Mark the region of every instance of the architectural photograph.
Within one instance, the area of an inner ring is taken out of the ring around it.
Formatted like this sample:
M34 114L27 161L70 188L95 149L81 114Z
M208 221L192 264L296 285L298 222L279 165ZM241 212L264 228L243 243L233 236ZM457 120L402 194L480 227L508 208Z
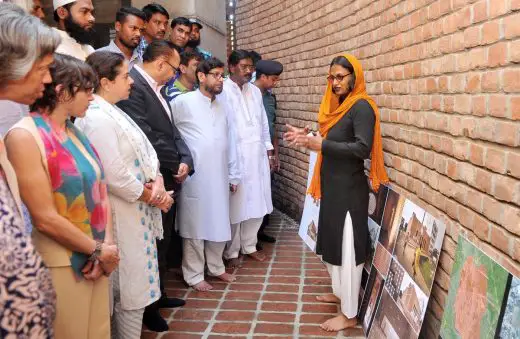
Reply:
M392 254L393 253L397 237L401 223L401 216L406 198L393 190L389 190L387 197L380 230L378 240L386 250Z
M323 338L520 339L520 0L0 0L0 338L98 339Z
M390 269L385 282L385 288L402 312L418 336L418 334L422 325L428 301L428 296L423 292L406 272L402 266L394 258L390 266Z
M435 274L437 266L445 231L445 225L409 200L406 200L403 210L394 255L407 272L420 287L425 294L429 295Z

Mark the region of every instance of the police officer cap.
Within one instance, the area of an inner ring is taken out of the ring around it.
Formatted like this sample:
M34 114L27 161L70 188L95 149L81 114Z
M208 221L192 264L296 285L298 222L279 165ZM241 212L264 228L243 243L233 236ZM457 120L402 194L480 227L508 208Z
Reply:
M266 75L280 75L283 71L283 66L280 62L272 60L259 60L256 65L256 71Z

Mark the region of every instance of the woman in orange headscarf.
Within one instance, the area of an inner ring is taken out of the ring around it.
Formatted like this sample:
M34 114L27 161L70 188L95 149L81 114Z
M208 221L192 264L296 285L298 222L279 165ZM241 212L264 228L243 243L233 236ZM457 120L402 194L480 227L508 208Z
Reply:
M326 264L332 280L333 294L318 296L317 301L341 304L341 314L323 323L321 327L328 331L337 331L357 325L358 298L363 267L369 250L368 212L369 186L364 170L364 159L372 158L369 179L376 192L380 184L389 182L384 167L378 107L367 93L361 64L354 56L346 54L334 58L330 65L327 88L321 103L318 117L319 133L309 133L309 128L299 129L289 125L283 138L292 145L305 147L310 150L319 152L308 193L320 202L320 210L316 251Z

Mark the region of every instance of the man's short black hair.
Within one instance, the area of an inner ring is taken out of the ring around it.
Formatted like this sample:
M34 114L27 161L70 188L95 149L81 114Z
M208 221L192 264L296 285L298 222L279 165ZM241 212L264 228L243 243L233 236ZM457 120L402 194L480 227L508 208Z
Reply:
M116 18L115 21L117 22L124 23L127 17L130 16L134 16L146 21L147 18L145 13L142 11L134 7L121 7L116 14Z
M142 10L145 13L146 17L145 21L148 22L154 14L159 13L167 17L168 21L170 17L168 11L161 5L156 3L152 3L143 7Z
M245 59L249 59L253 60L253 57L252 57L250 52L245 50L234 50L230 55L228 59L228 64L229 66L233 66L237 65L240 61L241 60Z
M223 62L217 58L213 57L210 58L199 63L196 70L197 75L200 71L201 72L207 75L210 71L216 68L224 68L225 66ZM197 78L197 82L199 82L198 77Z
M254 65L256 65L257 62L261 60L262 60L262 56L257 52L253 50L251 50L250 53L252 60Z
M146 48L142 58L144 63L151 62L156 60L161 57L170 57L174 50L180 54L180 49L176 45L169 41L165 40L154 40Z
M176 18L172 20L171 25L172 30L175 26L180 25L186 26L190 28L191 31L192 24L188 18L184 17L176 17Z
M194 50L189 51L187 50L186 50L181 53L181 60L180 64L187 66L191 60L196 59L197 61L201 61L203 58L201 54Z

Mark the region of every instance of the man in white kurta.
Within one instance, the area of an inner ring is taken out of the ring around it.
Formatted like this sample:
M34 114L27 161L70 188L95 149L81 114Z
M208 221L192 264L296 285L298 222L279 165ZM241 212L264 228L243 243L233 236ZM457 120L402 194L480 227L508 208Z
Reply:
M56 51L58 53L72 56L83 61L95 50L90 44L94 36L93 30L95 19L93 15L94 11L92 0L53 0L54 14L57 19L57 28L55 28L60 35L62 40Z
M258 231L265 215L271 213L273 209L271 197L270 165L274 165L274 157L266 114L263 104L261 91L255 86L249 83L254 69L253 62L248 51L238 50L232 52L229 58L228 63L231 76L224 81L224 89L223 93L232 118L237 140L237 155L242 177L241 184L236 193L230 197L231 240L227 245L223 256L228 262L229 267L237 267L240 252L260 261L265 260L265 256L256 249Z
M182 268L185 281L196 290L206 291L213 287L204 280L204 268L206 263L210 275L217 277L227 282L234 281L234 276L226 273L222 257L226 242L231 239L229 208L229 194L235 191L240 179L232 130L228 123L227 107L219 94L222 92L223 84L224 64L214 57L201 63L197 68L197 73L200 89L178 96L171 104L174 122L190 150L193 157L195 173L186 180L177 200L178 204L176 224L183 239L183 253Z

